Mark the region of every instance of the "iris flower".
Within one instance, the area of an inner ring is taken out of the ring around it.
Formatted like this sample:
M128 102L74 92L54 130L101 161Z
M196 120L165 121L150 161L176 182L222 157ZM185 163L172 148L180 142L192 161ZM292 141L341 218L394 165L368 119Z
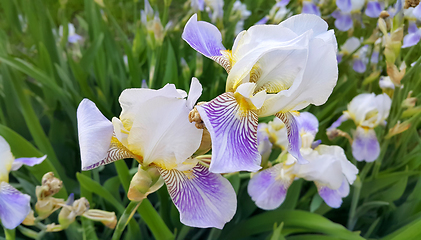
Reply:
M138 89L127 89L123 91L119 98L122 111L119 118L114 117L111 121L104 117L92 101L85 99L80 103L77 111L79 138L81 152L82 170L89 170L120 159L133 158L141 164L140 169L148 169L148 171L141 170L136 174L141 175L150 174L154 169L162 176L150 187L156 190L165 182L171 197L180 214L181 222L186 225L196 227L213 227L220 228L233 217L236 209L236 195L228 180L218 174L212 173L196 158L192 156L200 146L203 130L197 128L188 119L189 112L201 94L202 88L198 80L193 78L188 97L184 91L176 89L173 84L168 84L161 89L155 90L142 88ZM131 185L136 187L136 181L141 180L142 176L133 179Z
M341 31L347 31L353 27L353 16L359 16L361 12L361 10L364 6L365 2L364 0L337 0L336 3L338 10L334 11L331 15L336 19L334 25L335 23L336 28Z
M30 202L30 196L22 193L9 184L9 172L18 170L22 165L33 166L42 162L47 157L45 156L38 158L14 158L11 152L10 146L2 136L0 136L0 220L4 227L8 229L13 229L20 225L30 212L31 211Z
M384 125L389 113L391 105L391 100L389 96L384 93L376 96L374 93L366 93L356 96L348 105L348 110L343 112L343 115L326 130L330 131L335 129L341 125L341 123L349 119L353 119L357 127L357 128L354 134L354 139L352 145L352 152L355 159L359 161L364 161L371 162L377 159L380 153L380 146L375 133L374 128L379 125Z
M246 31L242 31L235 39L232 50L226 50L222 43L221 33L215 26L209 23L197 20L197 16L193 15L186 24L182 37L190 46L199 52L223 66L228 73L225 92L209 102L196 107L206 127L210 133L212 141L212 158L209 171L217 173L241 171L256 171L260 169L261 157L258 151L257 142L257 135L258 117L276 115L286 124L289 138L289 151L302 163L306 162L302 157L299 150L301 144L296 122L290 111L300 110L311 104L320 105L325 103L336 83L338 74L336 56L337 45L333 30L327 31L327 23L318 16L307 14L302 14L291 17L277 25L255 25Z
M353 164L348 161L342 148L335 146L319 145L318 141L314 142L315 135L318 131L318 121L315 116L308 112L304 112L296 117L300 134L303 139L302 145L300 150L303 155L309 162L308 164L297 164L295 159L291 154L287 153L282 161L270 168L263 170L252 177L248 186L248 192L252 199L258 207L268 210L274 209L280 206L284 200L289 187L295 179L302 178L309 181L313 181L317 187L319 194L326 203L333 208L338 208L342 203L342 198L349 194L349 185L355 181L358 170ZM286 135L284 131L284 139Z

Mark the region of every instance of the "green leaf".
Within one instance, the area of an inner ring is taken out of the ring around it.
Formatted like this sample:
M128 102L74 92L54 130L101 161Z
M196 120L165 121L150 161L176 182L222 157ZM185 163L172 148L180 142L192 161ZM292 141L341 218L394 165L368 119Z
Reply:
M412 239L420 239L421 237L421 230L420 232L421 226L421 218L419 218L392 233L381 239L382 240L393 240Z

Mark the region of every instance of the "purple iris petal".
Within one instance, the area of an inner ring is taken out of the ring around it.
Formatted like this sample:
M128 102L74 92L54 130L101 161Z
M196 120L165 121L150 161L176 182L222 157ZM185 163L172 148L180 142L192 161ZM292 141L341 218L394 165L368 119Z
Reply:
M208 103L196 106L197 109L211 136L212 142L212 158L210 167L210 171L216 173L224 173L240 171L256 171L260 169L261 157L258 150L257 143L257 130L258 120L257 115L254 111L241 112L240 107L235 98L233 93L227 92L217 97Z
M360 59L355 59L353 62L353 67L354 71L360 73L364 73L366 70L366 66L362 60Z
M319 125L318 119L312 114L308 112L301 112L299 116L295 118L297 122L299 129L309 133L315 136L317 134Z
M349 13L351 10L352 9L352 5L351 0L336 0L336 4L339 9L343 12Z
M17 190L9 184L5 182L0 182L0 219L4 227L8 229L13 229L20 225L29 213L31 209L30 206L30 196L22 193Z
M303 4L302 13L311 14L318 15L316 16L321 16L321 14L319 8L313 3L308 2L304 2Z
M349 119L346 115L342 115L333 123L332 124L327 130L328 131L338 128L342 123L343 122Z
M408 31L409 34L411 34L415 33L419 31L417 26L415 22L409 22Z
M338 208L341 206L342 202L342 198L347 196L349 193L349 185L345 177L340 188L335 190L331 189L326 186L318 187L318 192L319 194L326 203L328 205L333 208Z
M282 179L278 177L282 174L281 172L282 164L278 164L273 167L269 168L258 173L250 179L248 186L248 193L255 202L258 207L266 210L270 210L278 208L281 205L285 198L288 188L292 182L293 178Z
M184 224L189 226L202 228L211 227L222 229L225 223L231 220L236 211L236 195L234 190L229 181L219 174L211 173L207 168L198 163L193 169L187 171L169 170L159 170L167 186L169 194L180 213L180 221Z
M415 16L418 21L421 21L421 4L418 4L414 9L412 13L413 13L414 17Z
M192 48L201 53L205 56L209 58L216 56L221 56L221 50L225 50L225 48L222 44L222 38L221 34L217 28L213 25L209 23L202 21L197 21L197 16L195 13L189 20L186 25L183 32L182 37Z
M414 46L420 41L421 37L421 32L417 32L419 33L409 34L408 34L404 37L403 42L402 48L405 48Z
M301 164L305 164L309 162L303 158L300 152L301 144L301 139L297 122L294 117L290 112L285 112L287 113L279 113L275 114L276 116L282 120L285 125L287 129L288 139L289 144L288 151L290 154L296 158L298 163Z
M270 19L266 16L264 17L260 20L258 22L257 21L255 25L267 24L265 23Z
M383 9L382 8L380 3L376 1L369 1L367 4L365 12L366 15L372 18L376 18L379 17L380 14Z
M273 144L270 142L268 134L263 131L264 130L259 130L261 124L259 124L257 134L257 138L258 150L260 154L262 157L262 162L264 162L268 160L271 153L272 148Z
M352 28L353 24L353 21L350 14L340 14L336 19L334 25L335 23L336 28L341 31L347 31Z
M45 160L47 156L48 155L44 155L43 157L38 158L34 157L30 158L19 158L15 159L12 165L11 171L15 171L19 169L22 165L33 166L39 164Z
M69 36L68 37L68 41L69 43L73 43L73 44L78 42L78 41L83 39L80 35L76 34L73 35Z
M336 57L338 64L342 61L343 54L342 53L338 53L336 56Z
M289 0L282 0L276 3L277 8L278 7L283 7L287 5L289 5L287 4L291 1Z
M352 152L355 159L359 161L364 161L371 162L377 159L380 153L380 146L375 133L374 129L366 129L359 126L356 131L354 136L354 140L352 146Z
M371 63L375 64L378 63L379 59L379 52L376 50L374 50L371 57Z

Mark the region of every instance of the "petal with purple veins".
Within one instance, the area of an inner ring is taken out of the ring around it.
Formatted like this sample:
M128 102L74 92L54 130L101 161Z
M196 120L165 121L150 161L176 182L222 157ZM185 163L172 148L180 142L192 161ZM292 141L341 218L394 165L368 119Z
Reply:
M251 197L258 207L266 210L270 210L278 208L284 200L287 193L288 188L294 180L294 175L284 174L282 171L283 164L278 164L273 167L264 170L258 173L251 178L248 185L248 193Z
M256 171L260 169L261 157L258 150L257 143L257 131L258 119L255 111L241 109L235 98L233 93L228 92L220 95L208 103L197 106L196 107L211 136L212 142L212 158L210 167L210 171L216 173L224 173L240 171Z
M287 129L288 139L289 143L288 152L296 158L299 164L305 164L309 162L303 158L300 152L301 144L301 139L297 122L293 115L289 112L285 112L287 113L279 113L275 114L285 125Z
M180 213L180 221L187 226L204 228L211 227L222 229L225 223L231 220L235 213L237 204L235 192L229 181L219 174L211 173L207 168L200 164L188 171L168 170L160 169L160 172L167 186L169 194Z
M17 190L9 184L5 182L0 182L0 219L4 227L8 229L13 229L20 225L29 213L31 209L30 204L30 196L22 193Z
M44 157L38 157L40 158L35 157L29 158L19 158L15 159L12 165L11 171L15 171L19 169L22 165L33 166L41 163L46 159L47 155L42 156Z
M376 136L376 132L372 129L368 129L360 127L358 127L354 135L354 140L352 144L352 152L355 159L359 161L364 161L371 162L377 159L380 153L380 146Z

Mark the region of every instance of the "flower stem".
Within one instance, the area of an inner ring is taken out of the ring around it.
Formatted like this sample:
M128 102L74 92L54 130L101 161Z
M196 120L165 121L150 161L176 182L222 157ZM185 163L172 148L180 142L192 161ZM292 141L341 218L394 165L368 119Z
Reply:
M14 240L15 238L15 229L8 229L4 228L4 231L6 240Z
M156 240L165 240L174 239L174 235L173 234L168 228L153 206L148 199L144 199L137 210L146 224L149 228L154 236Z
M124 230L129 222L133 216L135 212L141 203L142 202L137 202L133 201L129 203L119 220L117 224L116 228L112 237L112 240L119 240Z
M356 214L356 210L358 203L362 184L359 177L358 176L353 185L354 187L354 188L351 205L348 221L347 226L348 229L352 231L352 230L355 226L356 222L355 216Z

